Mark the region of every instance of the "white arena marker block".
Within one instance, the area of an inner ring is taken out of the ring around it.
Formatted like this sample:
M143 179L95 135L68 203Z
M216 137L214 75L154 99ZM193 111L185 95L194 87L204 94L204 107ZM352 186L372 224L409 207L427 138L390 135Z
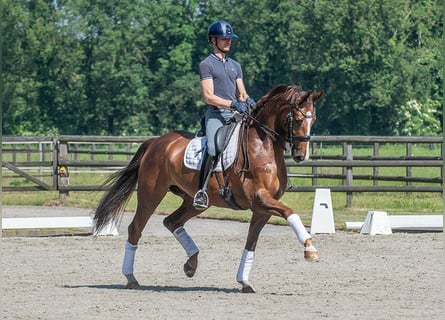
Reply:
M116 224L114 221L111 221L111 222L104 226L104 228L96 235L99 236L118 236L119 234Z
M54 228L92 228L93 226L92 218L87 216L75 216L71 217L37 217L15 218L2 218L2 229L31 229Z
M315 191L315 195L313 209L311 225L311 234L315 234L320 233L328 234L335 233L335 229L333 212L331 196L330 189L323 189L317 188Z
M74 228L94 228L93 218L89 216L74 216L70 217L38 217L16 218L2 218L2 229L6 230L11 229L41 229ZM101 236L106 236L110 235L115 236L119 235L115 222L111 222L107 225L106 225L98 235Z
M379 234L385 235L386 234L392 234L391 223L388 216L386 212L380 211L369 211L360 232L362 234L376 235Z

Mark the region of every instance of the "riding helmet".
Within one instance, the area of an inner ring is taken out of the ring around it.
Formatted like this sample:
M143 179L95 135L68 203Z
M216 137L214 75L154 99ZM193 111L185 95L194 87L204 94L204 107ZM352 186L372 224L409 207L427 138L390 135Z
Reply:
M208 28L208 36L209 42L212 37L221 38L226 38L237 39L238 37L233 31L233 29L231 25L227 22L223 20L218 20L210 25Z

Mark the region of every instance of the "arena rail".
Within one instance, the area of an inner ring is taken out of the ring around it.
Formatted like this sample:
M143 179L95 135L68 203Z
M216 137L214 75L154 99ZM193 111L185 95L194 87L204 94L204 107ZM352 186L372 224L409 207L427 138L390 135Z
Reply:
M311 140L311 160L297 164L287 154L286 161L290 186L288 192L313 192L317 188L328 188L333 192L346 192L346 203L348 207L352 206L353 192L443 192L443 162L442 137L352 136L313 136ZM2 141L2 191L29 191L38 190L59 191L61 198L71 191L94 191L105 190L101 183L84 183L95 179L85 179L80 183L75 179L70 179L70 175L80 176L85 173L90 177L107 174L126 166L142 141L153 137L139 136L86 136L65 135L52 137L23 137L3 136Z

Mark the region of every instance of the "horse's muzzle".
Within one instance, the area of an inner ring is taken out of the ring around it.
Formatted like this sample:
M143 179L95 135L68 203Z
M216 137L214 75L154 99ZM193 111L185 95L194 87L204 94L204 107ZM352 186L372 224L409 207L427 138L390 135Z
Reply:
M300 156L293 157L294 161L298 163L300 163L304 161L305 159L305 157L300 155Z
M295 162L300 163L306 160L306 156L305 152L301 152L303 151L296 149L298 148L292 148L292 153L291 151L292 158L293 158Z

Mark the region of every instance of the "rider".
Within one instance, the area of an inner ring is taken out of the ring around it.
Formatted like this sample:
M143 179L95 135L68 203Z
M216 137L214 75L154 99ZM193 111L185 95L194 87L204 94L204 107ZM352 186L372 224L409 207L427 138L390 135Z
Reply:
M201 82L201 87L204 99L209 107L205 116L205 122L207 142L207 153L202 162L199 189L194 198L194 203L195 208L203 210L208 208L208 196L206 192L207 184L216 161L215 135L218 129L228 122L233 116L235 111L242 113L246 112L249 107L255 108L255 101L249 97L244 86L242 69L240 63L226 56L232 45L232 40L238 38L230 24L222 19L211 24L208 29L208 40L213 46L213 52L199 64L199 71Z

